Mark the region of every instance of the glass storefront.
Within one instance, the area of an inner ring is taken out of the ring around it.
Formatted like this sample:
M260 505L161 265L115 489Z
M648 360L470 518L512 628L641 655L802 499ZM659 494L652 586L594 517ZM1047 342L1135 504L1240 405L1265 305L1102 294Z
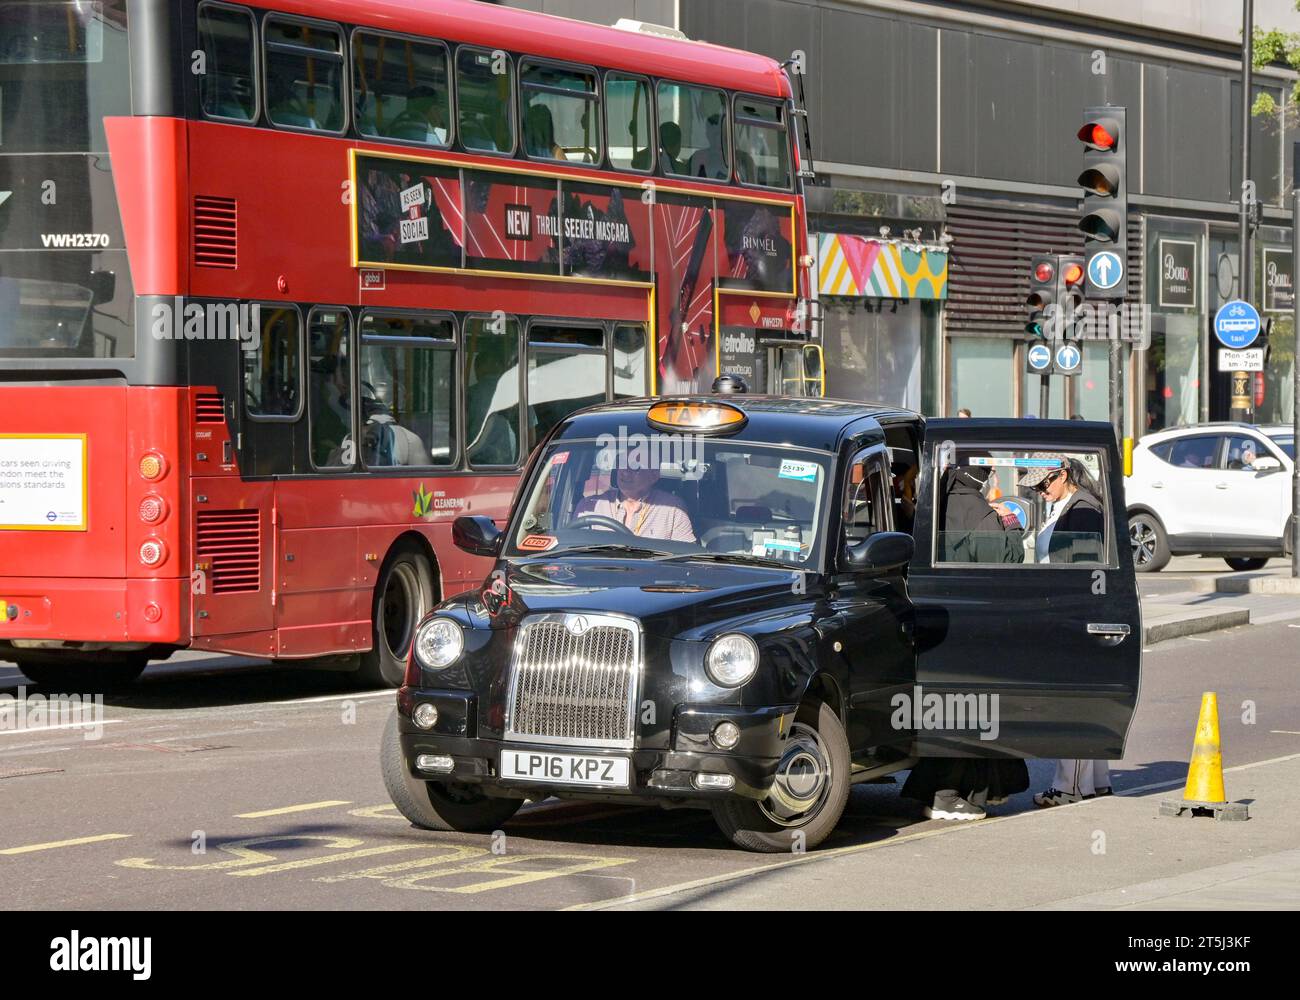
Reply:
M953 337L948 340L948 368L949 416L956 416L961 409L968 409L973 417L1014 416L1013 380L1008 377L1014 363L1016 341L1009 338Z
M933 415L938 412L937 372L941 302L912 299L849 298L822 298L823 344L826 355L826 395L830 397L886 403Z
M1201 419L1202 397L1202 339L1208 327L1207 296L1207 226L1202 223L1148 216L1146 254L1146 304L1150 310L1149 347L1141 353L1143 410L1136 430L1139 436L1143 433L1195 423ZM1214 253L1216 264L1220 253Z

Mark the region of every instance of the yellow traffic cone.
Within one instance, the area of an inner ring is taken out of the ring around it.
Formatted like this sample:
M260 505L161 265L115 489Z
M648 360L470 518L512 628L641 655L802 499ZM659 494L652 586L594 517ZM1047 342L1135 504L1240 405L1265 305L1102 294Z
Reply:
M1161 815L1180 815L1184 812L1210 811L1218 820L1243 820L1248 818L1248 807L1244 804L1227 802L1223 777L1221 747L1216 692L1204 692L1202 700L1183 798L1180 803L1168 799L1160 804Z

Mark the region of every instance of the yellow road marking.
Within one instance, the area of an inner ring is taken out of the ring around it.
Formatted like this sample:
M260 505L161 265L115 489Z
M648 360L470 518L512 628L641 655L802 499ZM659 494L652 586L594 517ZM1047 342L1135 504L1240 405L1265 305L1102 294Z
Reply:
M263 862L276 862L275 856L266 852L253 850L253 846L265 846L275 844L289 844L307 841L322 842L325 846L338 850L357 848L365 841L356 838L328 835L285 834L250 838L218 845L216 850L234 857L229 860L203 863L194 865L177 865L155 864L151 858L128 858L115 862L119 866L133 869L177 871L212 871L250 866ZM336 854L328 857L340 857Z
M40 851L128 838L132 835L115 833L59 841L28 845L0 850L0 855L15 855Z
M349 800L328 800L253 812L237 814L235 818L261 818L282 815L352 804Z
M333 876L317 877L314 881L325 883L334 883L365 878L386 879L397 873L436 866L483 856L488 853L488 849L466 846L448 846L442 849L450 852L442 856L431 856Z
M385 880L382 884L387 887L467 894L474 894L632 863L636 859L599 857L567 854L539 854L541 855L500 856L442 869ZM451 876L476 873L497 874L505 876L467 885L451 887L421 884L427 880L447 878ZM555 860L571 862L564 866L541 871L510 871L506 866L534 862Z
M244 868L240 870L230 871L226 874L239 877L254 876L308 868L339 861L350 860L403 851L422 849L425 845L419 844L407 844L405 845L390 845L360 849L293 861L277 863L256 868Z
M388 804L365 807L349 810L348 815L360 818L375 819L405 820L405 818L396 812L396 805Z

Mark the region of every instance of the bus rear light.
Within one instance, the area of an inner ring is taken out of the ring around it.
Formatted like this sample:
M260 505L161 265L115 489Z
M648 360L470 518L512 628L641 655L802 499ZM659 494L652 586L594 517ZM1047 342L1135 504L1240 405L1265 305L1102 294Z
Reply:
M142 500L139 507L139 516L142 521L149 524L157 523L165 519L168 511L165 501L161 497L151 494L145 496Z
M161 479L166 473L166 464L164 458L156 452L148 452L140 459L139 470L142 477L147 480L154 481Z
M161 540L151 537L142 543L139 550L139 558L142 564L148 567L155 567L161 564L166 558L166 548Z
M150 603L144 608L143 615L146 621L152 624L159 622L162 616L162 609L157 603Z

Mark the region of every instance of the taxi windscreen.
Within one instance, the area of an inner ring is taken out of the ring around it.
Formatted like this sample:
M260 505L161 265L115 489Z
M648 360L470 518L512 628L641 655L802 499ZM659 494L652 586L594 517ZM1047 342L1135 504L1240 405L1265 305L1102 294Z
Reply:
M820 552L823 507L830 460L828 453L679 434L632 435L584 440L568 439L552 445L540 462L536 476L520 507L506 555L530 555L591 550L641 556L694 556L775 565L802 566L815 564Z

